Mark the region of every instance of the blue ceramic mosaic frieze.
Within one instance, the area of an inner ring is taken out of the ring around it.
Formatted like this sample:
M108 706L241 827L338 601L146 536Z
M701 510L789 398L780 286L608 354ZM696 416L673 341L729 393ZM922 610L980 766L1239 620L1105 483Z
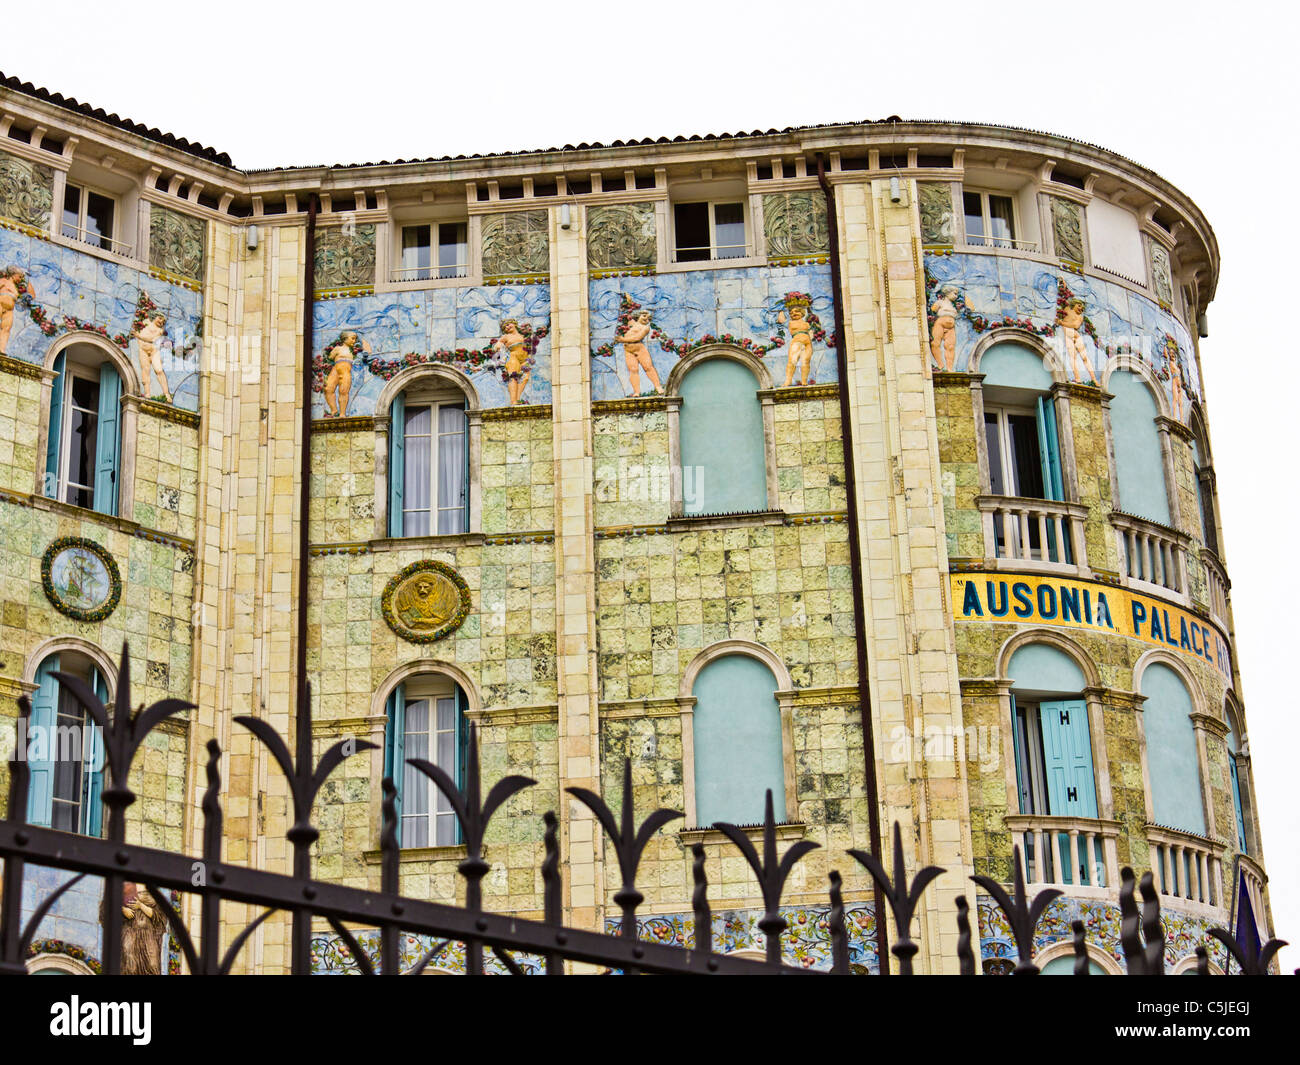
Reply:
M678 359L700 345L717 341L745 348L762 359L778 387L786 381L796 328L792 322L798 307L813 329L807 330L811 351L806 382L797 349L791 384L819 384L837 381L833 328L834 315L829 265L698 270L646 276L620 276L593 280L588 287L593 400L612 400L661 390ZM642 343L645 353L623 341L629 327L643 314L647 315Z
M52 345L72 331L95 332L124 351L133 365L141 365L139 329L154 330L145 337L156 348L170 400L180 408L197 412L201 358L202 297L197 290L161 279L143 271L7 228L0 228L0 286L17 289L4 355L42 366ZM156 380L148 390L152 398L164 397Z
M1069 378L1085 384L1099 383L1108 361L1121 354L1142 358L1162 382L1174 416L1186 421L1190 410L1183 398L1199 400L1202 394L1192 339L1181 321L1158 303L1125 286L1022 258L957 252L925 255L928 343L934 369L968 371L972 353L990 331L1004 326L1032 332L1054 351Z
M312 416L318 418L330 417L335 409L345 416L374 415L376 403L388 379L407 366L439 361L467 373L484 408L551 403L550 340L550 288L547 284L452 287L376 294L316 301L313 311L316 377L312 398ZM350 359L351 388L344 409L339 389L331 386L330 374L339 361ZM339 340L346 338L353 354L340 349ZM504 328L507 322L515 322L516 332ZM518 394L511 396L512 381Z

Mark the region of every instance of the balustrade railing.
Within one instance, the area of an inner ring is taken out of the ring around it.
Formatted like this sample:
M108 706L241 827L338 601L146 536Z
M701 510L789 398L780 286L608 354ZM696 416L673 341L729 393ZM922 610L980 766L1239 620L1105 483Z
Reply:
M1199 835L1157 825L1147 825L1147 832L1151 863L1160 895L1223 909L1228 908L1223 895L1222 844Z
M1130 515L1113 512L1111 522L1116 532L1121 571L1129 580L1150 584L1185 598L1188 589L1186 556L1187 540L1183 535L1163 525Z
M1120 827L1119 822L1077 817L1022 814L1007 816L1004 820L1013 840L1025 856L1025 872L1031 883L1059 887L1112 887L1119 882L1117 843Z
M1202 550L1201 555L1206 575L1208 594L1208 604L1211 616L1225 627L1229 627L1228 606L1228 591L1230 584L1222 564L1214 553L1208 550Z
M982 496L975 501L983 513L987 557L1078 568L1087 567L1083 523L1088 510L1080 504L1039 499L1005 496Z

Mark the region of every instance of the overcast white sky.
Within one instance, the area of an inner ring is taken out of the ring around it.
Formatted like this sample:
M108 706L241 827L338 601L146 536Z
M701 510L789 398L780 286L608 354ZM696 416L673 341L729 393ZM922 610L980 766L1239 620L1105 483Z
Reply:
M1106 1L1067 6L1012 0L990 5L933 0L710 3L703 0L626 3L322 3L282 5L227 0L215 6L137 1L106 18L103 3L46 2L29 8L0 44L0 71L225 151L242 167L362 161L534 148L636 137L734 131L890 116L991 122L1048 131L1103 145L1156 170L1196 200L1217 232L1223 264L1202 357L1264 845L1277 931L1300 944L1300 821L1295 800L1297 559L1288 542L1298 526L1295 381L1282 357L1300 351L1292 254L1298 222L1285 214L1297 201L1296 45L1300 20L1295 4ZM1300 947L1282 953L1286 970L1300 964Z

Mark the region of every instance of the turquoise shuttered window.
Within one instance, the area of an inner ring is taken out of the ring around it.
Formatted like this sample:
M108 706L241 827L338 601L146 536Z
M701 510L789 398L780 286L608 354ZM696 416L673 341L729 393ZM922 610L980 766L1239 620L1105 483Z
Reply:
M46 458L46 472L43 495L56 499L59 495L60 457L62 443L62 433L65 383L64 371L65 367L65 355L61 353L55 357L53 368L55 376L52 383L49 425Z
M1238 767L1235 755L1235 743L1230 733L1228 758L1231 784L1237 828L1238 845L1241 852L1248 853L1248 849L1246 841L1245 824Z
M1114 396L1109 407L1120 510L1168 526L1171 521L1164 462L1156 419L1159 413L1155 399L1145 383L1131 371L1117 371L1110 376L1108 387Z
M98 512L115 516L118 514L118 494L117 474L120 450L121 400L121 379L114 366L106 362L100 367L97 439L93 508Z
M696 678L692 692L696 700L693 717L696 823L705 827L719 821L750 825L763 821L766 791L771 790L776 821L786 820L783 743L779 708L775 696L775 679L764 663L745 655L728 655L707 664Z
M777 504L767 496L767 454L762 412L754 374L742 364L728 358L712 358L691 369L682 382L679 421L683 506L686 515L719 514L763 511Z
M1040 458L1045 498L1056 501L1064 500L1063 484L1057 424L1055 399L1038 396L1036 400L1036 417L1039 440Z
M402 796L407 784L406 778L414 772L405 765L405 697L403 685L399 684L389 695L386 702L387 727L385 741L384 777L392 780L396 788L396 815L399 828L399 845L401 840L402 813Z
M53 674L60 669L59 655L52 655L42 662L36 672L37 689L31 696L32 710L30 720L31 732L28 738L29 793L28 823L49 828L52 820L53 790L56 752L52 750L50 739L55 733L60 686Z
M1044 774L1047 790L1048 810L1052 815L1097 818L1094 770L1086 704L1083 700L1061 700L1040 703L1039 714L1043 746Z
M390 410L388 478L389 477L388 531L390 537L402 537L403 531L405 456L405 394L400 394L393 400Z
M1190 695L1178 674L1162 663L1152 663L1142 674L1142 694L1146 696L1142 716L1146 739L1147 761L1154 821L1160 825L1204 836L1206 831L1197 741L1191 715L1194 709Z
M90 721L88 717L86 733L88 741L84 754L86 769L85 832L88 836L98 837L102 835L102 800L105 751L102 732L99 726ZM105 704L108 700L107 687L98 671L92 671L92 691Z

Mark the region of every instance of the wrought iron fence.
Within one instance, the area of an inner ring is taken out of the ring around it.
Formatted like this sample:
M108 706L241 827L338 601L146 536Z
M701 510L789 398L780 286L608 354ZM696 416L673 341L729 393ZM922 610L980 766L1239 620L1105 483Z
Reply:
M292 876L222 863L221 749L208 741L201 858L125 843L125 811L137 798L126 783L135 754L151 728L194 705L170 698L131 713L129 651L124 644L116 696L109 707L77 676L55 674L103 732L108 781L101 798L108 812L106 839L83 836L27 824L29 773L24 751L17 745L11 759L7 819L0 821L0 857L4 862L0 915L0 973L21 974L38 927L63 894L88 875L104 878L104 899L120 899L125 882L143 883L159 905L192 974L229 974L248 939L276 911L291 915L291 972L308 974L313 919L325 919L365 974L401 975L399 938L411 932L437 940L405 974L420 974L453 941L464 945L466 975L482 975L486 950L511 974L523 973L513 953L540 956L547 975L564 975L567 961L586 963L621 973L827 975L827 971L783 965L781 897L794 865L818 844L799 840L778 856L771 792L767 797L761 855L743 828L721 822L714 826L739 849L758 881L765 912L757 924L767 939L765 962L715 952L703 845L693 845L695 943L688 947L639 940L637 913L645 898L635 884L641 857L652 836L682 813L659 808L637 825L633 808L630 759L624 762L621 810L617 816L597 793L578 787L567 790L598 819L617 859L622 884L613 900L622 912L619 935L563 926L558 819L553 811L544 814L543 917L540 921L484 911L480 882L489 869L482 850L488 823L509 797L536 783L525 776L504 776L483 795L476 727L470 730L463 788L438 766L419 758L408 761L446 796L460 824L466 853L457 868L466 885L465 906L459 907L400 895L396 787L388 777L382 783L381 887L378 893L313 879L309 851L319 834L311 819L314 801L326 779L346 758L375 745L341 739L313 762L309 685L302 683L296 711L296 751L265 721L247 715L234 719L258 738L286 776L295 818L286 835L294 850ZM896 973L911 976L918 946L911 938L913 916L925 889L944 870L929 865L907 878L900 828L894 824L892 866L859 849L846 852L872 876L893 916ZM1125 867L1120 883L1121 943L1129 974L1162 975L1165 947L1158 894L1149 871L1139 880ZM1020 850L1015 848L1012 892L986 875L971 878L993 898L1011 927L1018 956L1015 974L1036 974L1034 932L1045 910L1063 892L1053 887L1027 896ZM840 873L831 871L828 885L832 975L851 972ZM26 864L55 867L77 874L48 895L24 921L21 891ZM1272 938L1258 950L1239 946L1227 929L1209 929L1246 974L1265 974L1283 942ZM104 905L102 972L116 975L122 970L122 912L119 906ZM219 915L223 900L266 908L219 952ZM976 973L968 902L956 899L960 973ZM197 943L163 889L198 895ZM1074 974L1090 972L1084 925L1073 921ZM378 958L365 951L346 924L379 929ZM26 736L32 708L26 696L19 699L18 738ZM1210 973L1208 950L1199 945L1197 973Z

